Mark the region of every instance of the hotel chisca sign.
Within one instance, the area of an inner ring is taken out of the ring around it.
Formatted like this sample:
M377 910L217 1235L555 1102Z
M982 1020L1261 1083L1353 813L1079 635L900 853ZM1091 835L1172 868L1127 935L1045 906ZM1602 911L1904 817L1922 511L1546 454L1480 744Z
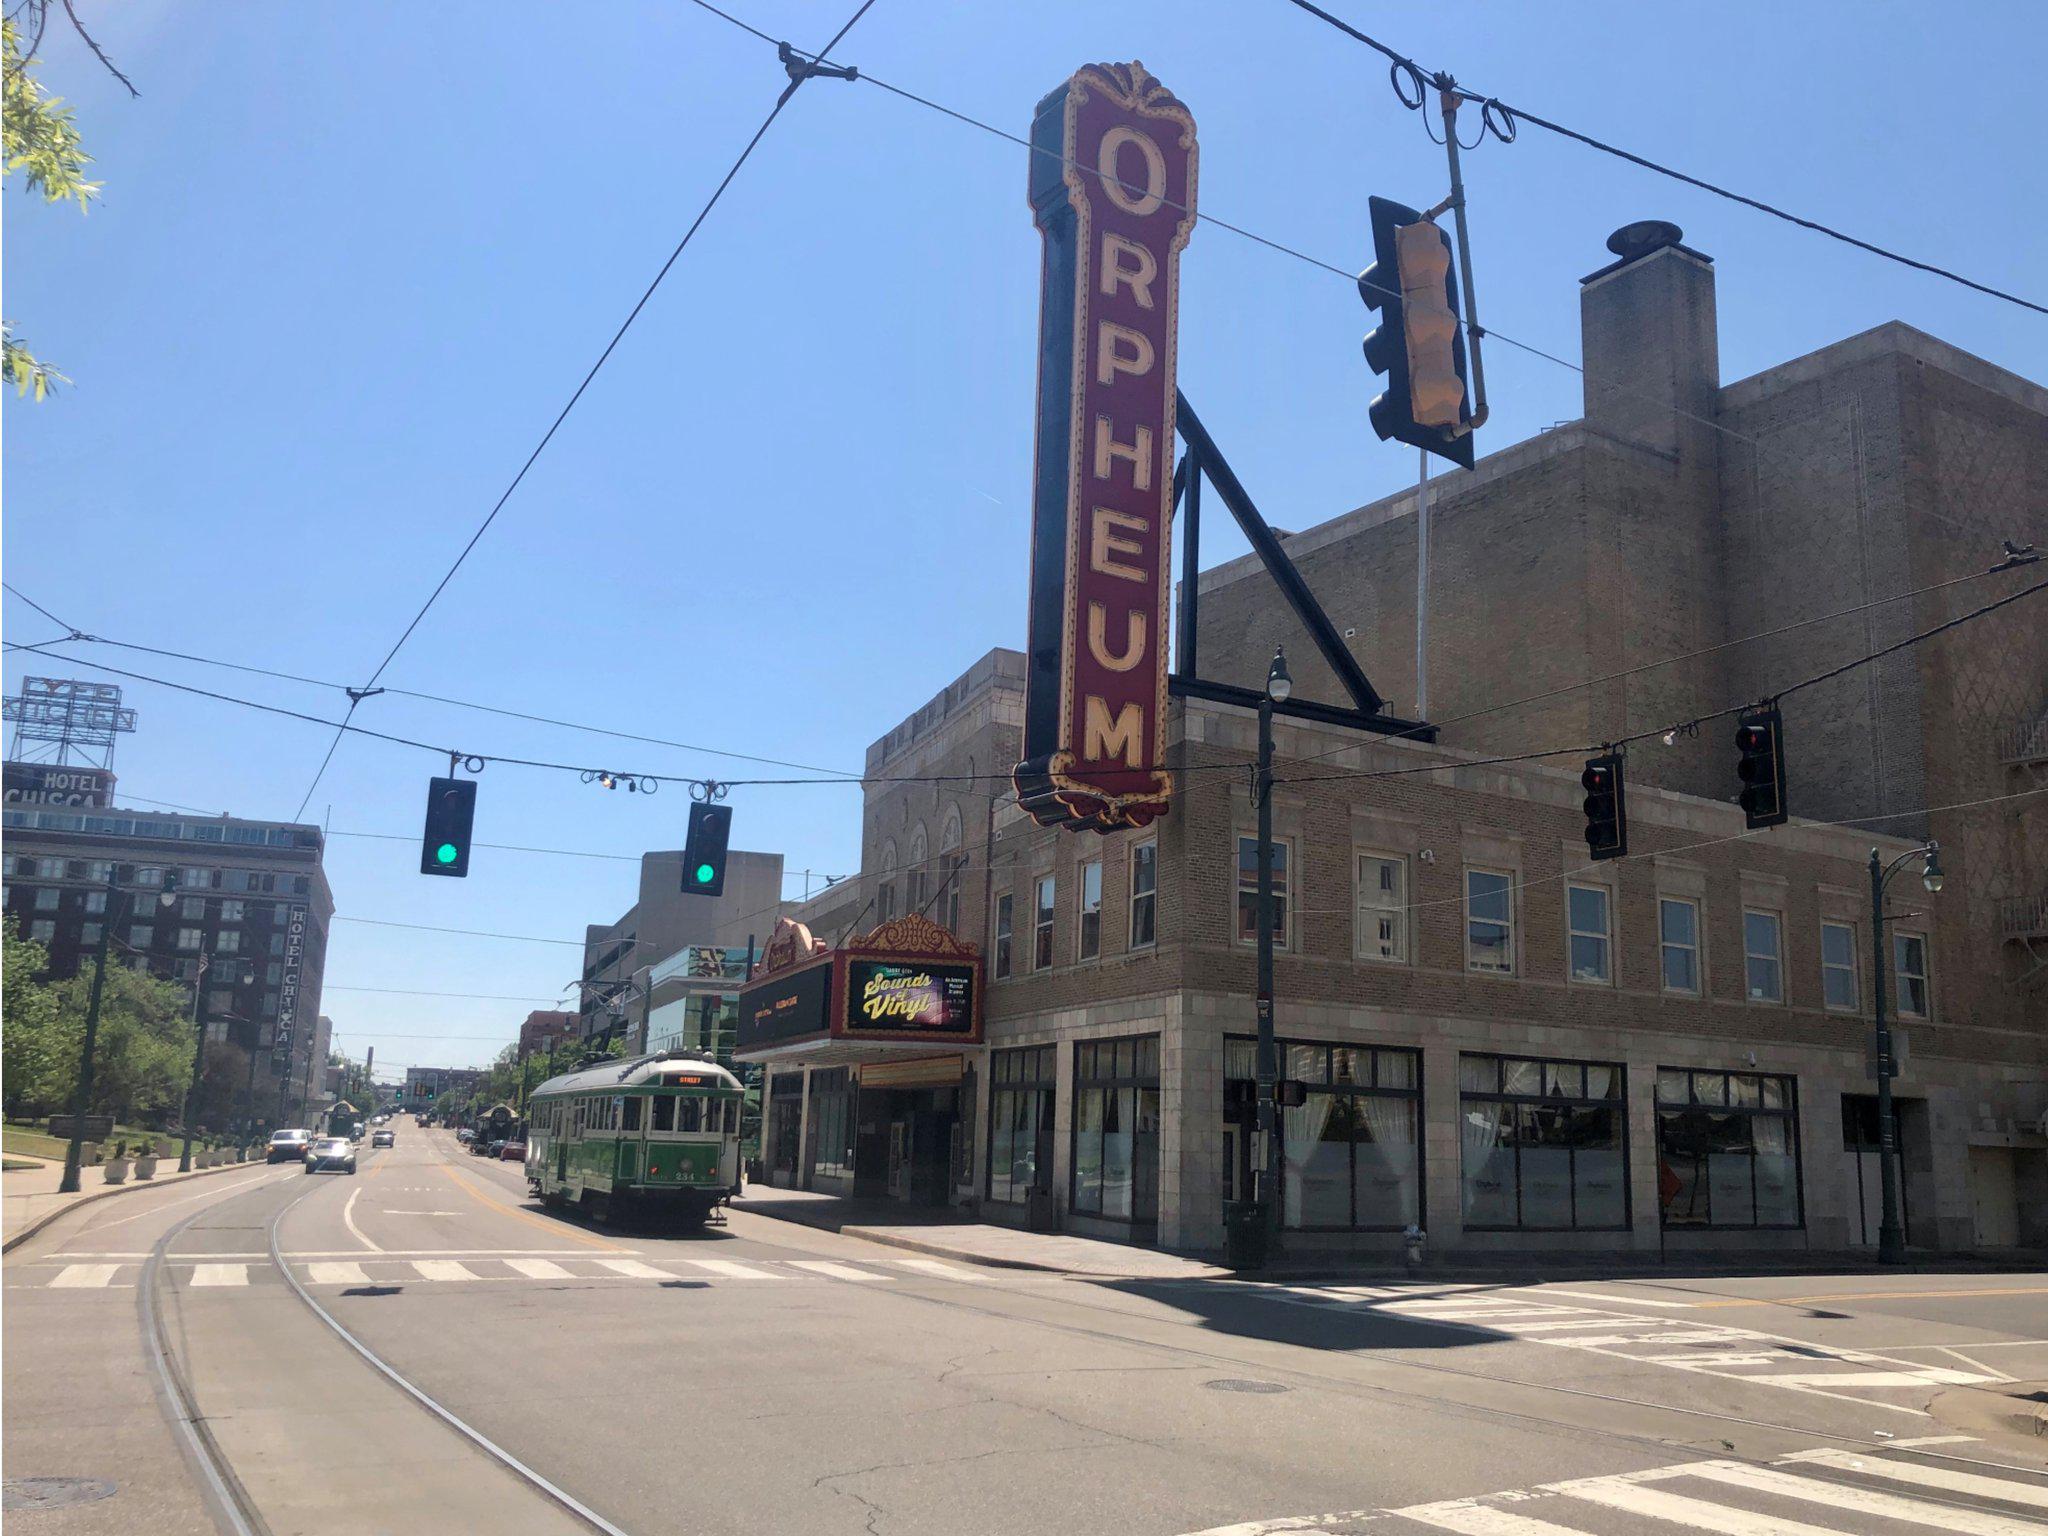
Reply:
M1188 110L1138 63L1086 66L1039 104L1032 132L1030 203L1044 244L1024 761L1013 772L1020 803L1039 824L1108 830L1147 824L1168 809L1171 782L1164 770L1179 255L1195 222L1197 159L1194 122Z

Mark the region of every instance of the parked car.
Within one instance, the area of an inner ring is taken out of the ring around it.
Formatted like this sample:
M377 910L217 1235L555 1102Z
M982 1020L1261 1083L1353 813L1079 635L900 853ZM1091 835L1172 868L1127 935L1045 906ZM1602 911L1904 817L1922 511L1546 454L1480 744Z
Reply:
M355 1148L346 1138L328 1137L312 1143L304 1155L304 1170L308 1175L324 1171L342 1172L353 1176L357 1170Z
M466 1145L474 1140L475 1132L470 1128L464 1127L457 1130L458 1143Z
M524 1140L514 1139L502 1143L498 1154L499 1160L524 1162L527 1154L527 1145Z
M378 1129L372 1133L372 1148L385 1147L391 1147L395 1145L395 1132L389 1129Z
M311 1130L304 1128L278 1130L271 1136L266 1161L272 1163L295 1161L304 1157L312 1140Z
M493 1138L479 1142L476 1146L484 1157L494 1159L499 1156L505 1143L502 1138Z
M364 1126L362 1122L356 1121L351 1124L347 1134L347 1138L351 1143L360 1141L364 1133Z

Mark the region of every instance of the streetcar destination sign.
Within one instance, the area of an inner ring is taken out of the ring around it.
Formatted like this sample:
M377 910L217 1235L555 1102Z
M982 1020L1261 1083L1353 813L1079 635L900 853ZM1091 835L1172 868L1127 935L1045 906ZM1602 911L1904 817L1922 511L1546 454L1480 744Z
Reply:
M1038 824L1105 831L1148 823L1168 809L1171 785L1164 768L1176 368L1178 259L1195 222L1197 159L1195 128L1189 111L1138 63L1087 65L1040 102L1033 125L1029 200L1044 243L1024 758L1012 775L1021 803Z

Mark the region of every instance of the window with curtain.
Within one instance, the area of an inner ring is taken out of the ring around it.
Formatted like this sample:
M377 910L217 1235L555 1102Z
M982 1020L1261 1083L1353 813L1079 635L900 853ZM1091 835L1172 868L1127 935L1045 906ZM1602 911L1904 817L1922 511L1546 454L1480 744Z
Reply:
M1143 1224L1156 1223L1160 1110L1158 1035L1150 1035L1110 1041L1079 1042L1075 1048L1073 1176L1070 1206L1074 1212Z
M1606 983L1611 981L1609 893L1603 886L1570 885L1567 892L1569 976L1575 982Z
M1407 1049L1280 1041L1280 1076L1301 1081L1307 1086L1302 1106L1282 1108L1281 1184L1284 1226L1294 1230L1398 1230L1420 1218L1420 1053ZM1253 1039L1233 1037L1225 1042L1225 1082L1255 1084L1256 1051Z
M1357 898L1357 953L1361 958L1399 963L1407 959L1407 916L1406 912L1407 862L1403 857L1367 853L1358 855Z
M1032 1187L1047 1187L1051 1176L1050 1162L1056 1065L1052 1045L990 1052L991 1085L988 1176L988 1199L1005 1203L1023 1203Z
M1900 932L1893 935L1896 1008L1900 1017L1929 1018L1930 996L1926 939L1924 935Z
M1129 948L1136 949L1152 945L1156 940L1157 841L1148 841L1133 846L1131 852L1130 881L1130 923Z
M1623 1068L1616 1064L1466 1054L1460 1057L1460 1119L1464 1221L1469 1229L1625 1229L1629 1225L1626 1168L1626 1117Z
M1656 1084L1659 1205L1666 1227L1795 1228L1802 1225L1795 1078L1777 1075L1659 1068Z

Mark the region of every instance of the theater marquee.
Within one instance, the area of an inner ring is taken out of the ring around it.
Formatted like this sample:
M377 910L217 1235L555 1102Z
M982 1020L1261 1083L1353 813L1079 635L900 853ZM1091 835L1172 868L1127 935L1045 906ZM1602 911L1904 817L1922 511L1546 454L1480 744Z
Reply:
M1108 830L1145 825L1168 809L1171 785L1164 769L1176 365L1178 258L1195 222L1197 153L1193 117L1136 62L1085 67L1039 104L1033 127L1030 201L1043 241L1041 339L1024 760L1013 771L1020 802L1039 824Z

